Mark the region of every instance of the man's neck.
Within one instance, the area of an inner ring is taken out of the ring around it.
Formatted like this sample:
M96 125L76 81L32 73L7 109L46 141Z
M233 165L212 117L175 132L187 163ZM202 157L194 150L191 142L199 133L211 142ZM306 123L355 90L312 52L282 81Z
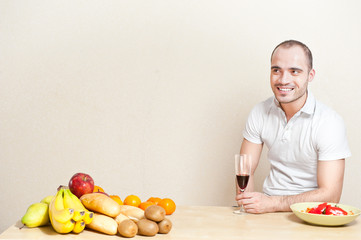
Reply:
M303 107L306 102L308 94L306 93L298 99L292 102L288 103L280 103L280 105L282 109L285 113L287 120L287 122Z

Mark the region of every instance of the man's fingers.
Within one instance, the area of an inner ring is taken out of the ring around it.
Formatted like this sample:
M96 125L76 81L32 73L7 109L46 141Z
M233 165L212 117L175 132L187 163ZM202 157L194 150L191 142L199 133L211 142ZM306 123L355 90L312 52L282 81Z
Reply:
M246 199L251 198L253 197L252 193L246 192L239 194L236 196L236 200Z
M254 200L251 198L245 198L239 201L239 202L245 206L249 206L247 207L250 208L252 207L252 204L254 204Z

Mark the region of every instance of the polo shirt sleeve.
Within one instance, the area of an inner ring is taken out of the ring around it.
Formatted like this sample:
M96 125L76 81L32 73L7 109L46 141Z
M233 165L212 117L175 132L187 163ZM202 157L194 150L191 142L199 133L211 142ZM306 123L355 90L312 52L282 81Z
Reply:
M261 103L257 105L251 110L251 111L248 117L245 128L243 132L243 137L252 143L261 144L263 143L261 135L262 131L263 123L263 104Z
M335 112L326 115L328 116L323 116L320 122L316 137L316 144L318 155L318 160L322 161L343 159L351 156L351 154L347 140L346 129L343 119Z

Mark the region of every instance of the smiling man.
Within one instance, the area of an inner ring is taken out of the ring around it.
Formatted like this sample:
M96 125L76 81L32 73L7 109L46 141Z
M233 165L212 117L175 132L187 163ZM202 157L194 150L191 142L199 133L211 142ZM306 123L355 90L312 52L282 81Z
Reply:
M326 202L339 202L341 196L344 176L345 159L351 155L348 145L345 126L343 120L335 111L318 101L308 89L308 83L312 81L315 75L313 67L312 53L306 45L298 41L288 40L278 45L274 50L271 56L271 64L270 83L274 96L255 106L249 115L243 135L244 139L241 146L241 154L249 154L252 158L252 171L247 189L244 193L237 192L236 199L239 205L243 204L245 211L252 213L260 213L282 211L290 211L290 205L297 202L315 201ZM253 174L257 167L264 144L268 149L268 159L270 163L270 172L263 185L263 193L253 191Z

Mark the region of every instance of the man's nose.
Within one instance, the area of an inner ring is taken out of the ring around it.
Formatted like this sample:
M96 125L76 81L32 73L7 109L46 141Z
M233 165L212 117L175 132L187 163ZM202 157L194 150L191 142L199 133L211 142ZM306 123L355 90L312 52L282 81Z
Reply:
M283 72L278 80L280 83L284 84L289 82L290 77L288 73L286 72L284 72L284 74Z

